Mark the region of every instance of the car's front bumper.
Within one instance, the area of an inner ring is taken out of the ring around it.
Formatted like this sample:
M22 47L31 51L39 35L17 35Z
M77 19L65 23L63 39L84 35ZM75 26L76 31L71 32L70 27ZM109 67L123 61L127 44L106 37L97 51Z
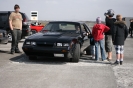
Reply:
M4 38L0 38L0 44L7 44L8 42L8 37L2 37Z
M41 47L27 46L23 46L22 48L26 55L31 56L38 56L51 57L66 57L70 58L71 56L70 55L70 51L68 47Z

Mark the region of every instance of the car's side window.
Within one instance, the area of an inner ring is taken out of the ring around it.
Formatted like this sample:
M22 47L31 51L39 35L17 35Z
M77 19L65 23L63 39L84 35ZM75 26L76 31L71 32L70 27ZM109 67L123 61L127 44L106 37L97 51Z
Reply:
M88 27L85 23L84 26L86 30L87 33L91 34L91 31L89 27L88 29Z
M8 14L3 13L5 14L0 14L0 21L7 21L8 15Z
M43 30L49 30L50 31L53 25L54 24L47 24L44 28Z

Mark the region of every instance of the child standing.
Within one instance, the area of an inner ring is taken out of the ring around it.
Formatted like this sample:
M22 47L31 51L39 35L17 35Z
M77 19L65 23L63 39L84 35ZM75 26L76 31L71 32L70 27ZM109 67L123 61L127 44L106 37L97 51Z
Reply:
M117 21L113 24L115 24L112 31L112 40L116 50L116 57L117 59L115 63L113 64L118 65L120 65L118 64L122 65L123 61L124 45L124 42L126 39L128 35L128 30L126 25L124 21L122 21L122 16L121 15L117 15L116 17Z

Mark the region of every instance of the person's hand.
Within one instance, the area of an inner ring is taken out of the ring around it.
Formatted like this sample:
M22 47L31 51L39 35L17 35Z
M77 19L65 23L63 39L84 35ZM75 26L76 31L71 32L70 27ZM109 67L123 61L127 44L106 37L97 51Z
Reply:
M87 37L89 34L90 33L86 33Z

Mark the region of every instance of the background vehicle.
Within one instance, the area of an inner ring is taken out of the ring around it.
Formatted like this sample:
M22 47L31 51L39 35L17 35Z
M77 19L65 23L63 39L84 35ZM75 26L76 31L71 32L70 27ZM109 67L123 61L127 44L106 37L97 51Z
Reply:
M80 55L82 55L84 51L89 52L88 47L90 43L89 43L90 41L89 36L91 35L91 31L85 23L73 22L58 21L54 22L50 22L45 26L41 32L35 34L28 37L25 41L22 48L26 55L29 56L29 59L35 59L39 56L50 57L61 57L66 58L67 61L78 62L80 58ZM88 34L90 35L87 35Z
M31 24L31 26L30 26L32 34L34 34L40 32L43 28L45 26L41 25L37 25Z
M8 38L7 34L5 30L1 30L0 28L0 44L7 44L8 42Z
M12 11L0 11L0 29L6 30L8 35L9 41L12 41L12 36L10 32L9 21L9 17ZM25 36L29 36L31 32L30 26L30 22L28 18L25 13L20 12L22 16L23 20L22 25L22 38L25 38Z

